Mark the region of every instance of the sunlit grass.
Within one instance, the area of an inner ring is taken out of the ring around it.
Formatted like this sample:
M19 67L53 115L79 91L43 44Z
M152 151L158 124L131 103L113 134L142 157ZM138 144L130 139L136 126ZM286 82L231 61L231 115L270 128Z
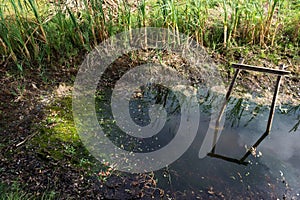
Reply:
M1 0L0 15L0 52L2 56L2 61L10 61L23 66L38 66L55 61L59 58L66 59L83 51L89 51L106 38L119 32L145 26L165 27L177 33L181 32L190 35L203 45L213 49L221 49L246 45L258 45L263 48L272 47L285 47L289 45L298 47L300 40L300 7L297 0L286 1L280 0L189 0L185 1L179 0L153 0L149 1L141 0L136 2L116 1L114 8L104 4L103 0L82 0L81 8L76 8L62 3L49 3L49 1L24 0Z

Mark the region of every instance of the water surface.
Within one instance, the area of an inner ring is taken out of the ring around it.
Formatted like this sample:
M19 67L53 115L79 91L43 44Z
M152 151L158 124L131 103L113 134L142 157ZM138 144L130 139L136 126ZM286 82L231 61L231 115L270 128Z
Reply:
M199 102L201 115L197 135L189 149L176 161L155 173L155 177L158 182L158 187L162 188L171 197L180 199L189 198L232 198L261 198L265 199L276 198L300 199L300 130L296 127L300 119L300 111L299 107L284 105L277 107L271 132L256 150L256 155L251 155L245 160L250 164L246 166L207 156L199 159L199 151L206 133L209 128L212 102L224 98L222 94L199 90ZM129 108L133 121L142 127L149 123L150 118L147 112L152 104L162 104L166 110L168 119L161 131L156 135L150 138L140 139L126 135L117 127L111 124L109 137L117 145L125 145L125 149L135 152L155 151L165 145L173 139L180 121L180 106L171 90L155 86L141 88L143 98L134 98L130 100ZM216 153L229 157L240 159L246 151L265 131L269 113L269 106L261 105L242 99L231 98L224 116L225 121L223 130L216 146ZM99 120L114 118L109 110L110 102L109 98L111 91L107 90L101 100L97 101L97 107L102 109L98 114Z

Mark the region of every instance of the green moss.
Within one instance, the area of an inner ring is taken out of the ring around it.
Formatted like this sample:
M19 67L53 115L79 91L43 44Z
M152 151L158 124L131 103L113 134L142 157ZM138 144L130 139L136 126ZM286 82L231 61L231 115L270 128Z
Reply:
M73 119L72 110L72 99L69 95L68 97L59 98L46 108L47 112L46 116L42 123L38 128L39 133L31 140L31 145L36 148L37 148L37 152L42 158L56 161L57 162L66 162L70 164L75 167L90 169L97 162L89 153L85 148L80 140L78 133L77 133Z

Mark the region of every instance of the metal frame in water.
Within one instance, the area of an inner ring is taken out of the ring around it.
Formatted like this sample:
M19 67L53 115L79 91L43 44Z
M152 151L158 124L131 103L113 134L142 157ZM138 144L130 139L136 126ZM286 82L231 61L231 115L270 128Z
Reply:
M223 104L220 112L216 121L214 136L211 152L207 154L208 156L217 158L232 162L239 164L247 165L249 163L245 161L252 151L256 149L259 145L270 133L274 116L274 113L278 94L281 82L282 76L284 76L289 74L292 72L284 70L285 66L281 64L278 69L273 69L262 67L247 65L243 64L243 60L242 58L238 64L232 64L231 68L232 67L236 69L235 72L233 79L229 87ZM249 148L242 158L238 159L229 157L215 153L218 134L221 119L224 113L226 107L229 101L229 98L232 92L236 79L239 74L241 70L246 70L265 73L273 74L278 75L276 83L270 110L267 125L266 130L263 134L255 143L251 148Z

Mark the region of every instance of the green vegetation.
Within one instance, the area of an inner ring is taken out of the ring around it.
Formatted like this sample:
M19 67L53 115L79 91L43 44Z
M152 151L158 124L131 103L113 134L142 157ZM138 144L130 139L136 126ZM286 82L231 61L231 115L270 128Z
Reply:
M100 181L104 182L109 177L114 174L114 170L110 167L109 163L101 163L94 158L87 150L82 143L76 130L73 119L72 108L72 98L69 94L62 97L58 97L45 108L46 112L44 117L39 124L36 124L31 127L32 135L24 145L26 149L30 149L30 151L34 151L38 159L45 162L49 162L56 166L68 166L75 170L84 171L87 176L93 175L98 177ZM57 199L59 194L55 191L47 190L43 193L38 195L36 193L32 194L31 192L23 188L26 184L22 185L18 179L9 180L14 184L9 186L0 182L0 200L9 199L15 200L22 199L41 199L46 200ZM20 151L17 148L15 153Z
M66 4L61 0L51 4L47 1L23 0L1 0L0 15L0 51L3 62L11 61L16 64L16 69L22 71L25 66L44 68L44 63L53 64L53 58L64 64L70 57L90 50L101 41L110 36L122 31L145 26L166 27L176 32L180 32L191 35L200 43L213 50L222 51L230 47L240 47L250 45L256 45L263 49L275 47L288 52L297 52L300 41L300 6L297 0L286 1L282 0L190 0L186 1L172 0L160 0L148 1L142 0L135 3L123 1L118 4L112 1L107 6L103 0L77 0L77 6Z
M36 152L37 152L40 157L47 160L49 159L55 162L60 162L67 163L75 167L82 168L87 170L91 170L93 166L97 164L100 165L88 152L84 147L80 140L75 127L73 119L72 110L72 99L71 96L58 99L50 105L47 109L48 113L44 121L41 125L41 127L37 127L39 134L33 138L30 142L33 148L37 148Z
M155 0L148 1L144 0L133 1L99 0L0 0L0 70L4 84L2 96L5 102L0 99L0 105L9 104L6 109L0 110L0 116L4 116L14 103L14 108L31 99L37 93L41 93L45 84L40 82L35 73L41 75L42 81L49 80L43 74L47 72L55 71L51 87L58 82L73 80L73 73L69 71L63 74L57 69L80 64L84 55L105 39L120 32L142 27L162 27L167 28L176 33L183 33L189 35L211 52L223 55L231 62L236 53L248 58L255 63L261 59L265 59L277 65L284 58L292 60L293 74L298 79L300 72L297 64L300 63L299 47L300 41L300 5L299 0ZM105 181L115 171L107 164L101 164L92 157L81 142L75 128L72 113L72 100L70 96L57 99L39 112L45 112L45 116L37 124L29 124L28 137L22 135L21 139L22 143L20 148L33 152L39 160L51 163L51 166L69 166L80 171L85 171L87 175L96 174L101 181ZM0 199L36 199L18 184L18 179L12 179L16 184L12 186L3 185L0 180ZM230 117L236 121L232 122L238 124L244 108L242 100L239 100ZM43 199L57 199L57 193L49 191L39 197ZM114 121L107 119L99 122L109 132ZM11 155L22 150L17 148L7 152ZM18 136L27 132L20 131L19 127L15 127ZM12 108L13 119L20 114ZM101 107L101 94L96 99ZM1 143L0 148L13 145ZM299 126L298 122L291 131L296 130ZM227 69L220 72L227 75ZM34 88L32 94L28 91ZM15 82L10 85L4 83ZM12 142L21 142L17 139ZM30 73L25 73L28 68ZM6 129L0 126L0 130Z
M24 199L28 200L32 200L36 199L33 195L29 195L29 194L23 191L17 183L18 182L14 182L12 186L8 186L0 183L0 200L24 200ZM53 200L57 198L56 194L52 191L53 192L49 191L51 192L47 192L41 195L41 198L38 199L45 200Z

